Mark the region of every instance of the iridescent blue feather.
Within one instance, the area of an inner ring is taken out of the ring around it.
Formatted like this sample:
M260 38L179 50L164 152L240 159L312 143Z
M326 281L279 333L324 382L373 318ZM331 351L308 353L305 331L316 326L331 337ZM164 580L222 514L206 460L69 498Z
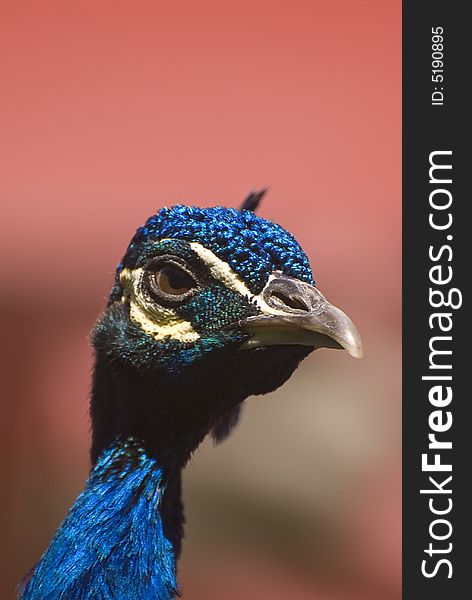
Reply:
M155 460L145 455L144 451L128 440L104 452L92 471L85 488L76 501L46 552L36 567L31 579L22 596L24 600L70 599L123 600L139 599L168 600L174 597L176 592L175 562L172 544L164 535L159 507L163 492L162 471Z
M117 280L111 296L112 301L117 299L121 291L119 285L119 274L123 267L133 268L148 244L153 245L157 240L167 238L199 242L229 264L232 269L243 278L252 293L259 293L264 286L271 272L279 270L288 275L313 284L313 277L309 260L294 237L279 225L255 215L251 210L239 210L222 207L200 208L191 206L177 205L170 208L164 208L148 219L144 226L140 227L133 238L124 257L117 270Z

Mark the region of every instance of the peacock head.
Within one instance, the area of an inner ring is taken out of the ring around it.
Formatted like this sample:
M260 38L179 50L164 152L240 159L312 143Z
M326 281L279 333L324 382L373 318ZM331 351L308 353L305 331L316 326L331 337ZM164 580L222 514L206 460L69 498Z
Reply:
M132 411L140 413L140 422L152 420L154 411L159 419L168 414L191 427L200 420L205 434L226 414L230 414L246 396L270 392L285 383L303 358L316 348L324 347L346 349L352 356L361 357L361 342L355 326L343 312L329 303L315 286L308 258L292 235L278 225L255 215L252 210L219 207L201 208L178 205L162 209L137 230L118 268L108 306L94 332L93 341L97 354L134 385L147 390L147 396L155 395L155 406L150 400L137 408L135 399Z

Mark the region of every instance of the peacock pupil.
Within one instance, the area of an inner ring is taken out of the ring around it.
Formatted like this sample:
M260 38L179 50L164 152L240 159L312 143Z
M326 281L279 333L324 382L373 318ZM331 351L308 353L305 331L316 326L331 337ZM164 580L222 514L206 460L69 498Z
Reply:
M194 287L195 283L192 277L187 272L177 267L168 265L162 267L154 273L154 277L156 286L159 290L168 295L179 296L184 294L191 290Z

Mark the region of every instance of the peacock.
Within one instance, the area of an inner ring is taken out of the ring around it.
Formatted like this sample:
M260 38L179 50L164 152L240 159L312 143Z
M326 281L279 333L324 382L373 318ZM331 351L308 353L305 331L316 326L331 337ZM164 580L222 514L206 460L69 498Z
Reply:
M317 347L344 348L354 357L362 356L361 340L352 320L325 299L315 286L309 260L293 236L277 224L255 215L255 210L266 190L251 192L239 210L220 206L209 208L179 205L157 211L134 235L118 268L107 306L90 335L94 356L90 409L92 429L91 470L83 492L78 497L43 556L22 583L19 594L22 600L170 600L179 594L175 568L181 551L184 521L181 490L182 470L192 453L209 433L217 443L223 441L237 424L242 403L248 396L269 393L287 381L301 361Z

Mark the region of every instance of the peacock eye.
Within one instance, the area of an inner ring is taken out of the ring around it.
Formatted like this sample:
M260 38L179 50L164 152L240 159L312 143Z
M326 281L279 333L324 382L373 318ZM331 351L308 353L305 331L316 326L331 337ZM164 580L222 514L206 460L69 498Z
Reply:
M151 294L158 300L178 301L190 295L197 287L197 283L191 273L185 268L174 263L164 262L159 262L151 267L148 273L148 287Z
M187 273L179 268L172 266L164 266L154 274L154 279L156 287L166 294L176 296L180 296L187 293L193 287L194 283L193 278Z

